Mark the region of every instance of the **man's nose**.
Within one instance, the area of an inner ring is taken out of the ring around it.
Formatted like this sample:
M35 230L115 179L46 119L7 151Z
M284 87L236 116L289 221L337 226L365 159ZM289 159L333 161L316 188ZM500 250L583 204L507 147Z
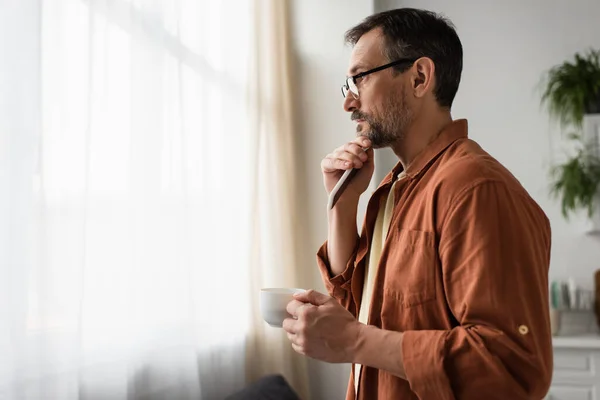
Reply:
M343 107L346 112L352 112L360 107L360 104L359 99L356 99L352 92L348 91L343 103Z

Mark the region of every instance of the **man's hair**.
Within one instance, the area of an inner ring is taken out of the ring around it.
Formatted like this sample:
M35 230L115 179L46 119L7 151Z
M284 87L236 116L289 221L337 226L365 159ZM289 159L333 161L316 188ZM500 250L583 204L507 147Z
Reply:
M458 89L461 77L463 52L461 43L453 25L449 20L433 12L411 8L402 8L374 14L368 17L358 25L347 31L345 35L345 41L354 46L362 36L373 29L380 28L384 37L383 55L391 62L395 61L401 58L413 58L428 57L433 60L435 67L436 86L434 90L434 94L440 106L450 108ZM400 66L394 67L396 71L401 72L407 68Z

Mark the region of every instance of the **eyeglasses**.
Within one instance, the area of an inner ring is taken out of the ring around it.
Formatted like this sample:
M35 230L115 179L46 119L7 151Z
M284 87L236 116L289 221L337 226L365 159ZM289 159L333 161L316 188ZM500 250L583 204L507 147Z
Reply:
M348 92L352 93L353 97L357 100L359 97L359 93L356 80L361 78L365 76L397 65L404 64L410 64L414 63L418 59L414 58L403 58L395 61L372 69L346 78L346 82L341 88L344 99L347 97Z

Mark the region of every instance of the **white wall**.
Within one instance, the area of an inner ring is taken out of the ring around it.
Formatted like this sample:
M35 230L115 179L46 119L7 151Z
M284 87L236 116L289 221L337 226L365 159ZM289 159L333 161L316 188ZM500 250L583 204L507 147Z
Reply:
M590 47L600 48L600 2L593 0L568 1L564 0L508 0L504 1L444 0L375 1L376 12L399 7L417 7L443 13L454 22L464 47L464 68L462 80L453 110L453 117L468 117L471 137L509 168L545 211L550 219L553 231L552 257L550 273L553 278L572 276L583 286L592 288L592 273L600 267L600 238L587 236L582 233L580 221L567 222L562 218L558 202L549 196L549 166L564 157L565 142L561 139L558 129L549 123L547 114L539 105L539 92L535 89L544 71L570 57L577 51L585 50Z
M369 0L293 0L292 5L293 41L296 54L294 80L299 87L296 114L298 155L302 179L303 209L298 211L306 214L305 226L299 227L308 237L303 249L304 267L313 270L312 279L304 283L304 287L311 287L323 292L324 288L317 270L315 259L316 251L326 238L327 232L326 207L327 198L323 188L320 167L320 159L335 148L355 138L355 127L342 107L343 100L340 89L344 81L351 49L344 45L343 35L345 31L373 12L373 2ZM349 366L328 364L311 360L309 375L311 387L311 400L335 400L344 398L349 376ZM362 215L365 207L364 200L360 208Z

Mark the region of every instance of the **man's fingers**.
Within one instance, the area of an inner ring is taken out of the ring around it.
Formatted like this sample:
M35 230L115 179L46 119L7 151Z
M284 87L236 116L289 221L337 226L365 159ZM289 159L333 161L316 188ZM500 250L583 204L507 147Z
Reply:
M334 172L340 170L345 170L353 168L361 168L363 165L370 157L369 152L365 151L364 149L370 146L370 140L363 138L358 138L353 141L345 144L339 147L325 157L321 163L322 170L325 172Z
M370 140L365 137L357 137L356 139L351 142L354 143L355 143L363 148L370 148L371 146L372 145Z
M294 328L298 321L291 319L285 319L283 325L283 327L286 332L288 339L291 343L295 351L299 352L300 354L304 354L302 348L303 350L304 341L301 337L294 332L295 330Z
M353 142L346 144L344 147L344 151L353 155L357 157L363 162L367 161L368 157L366 152L365 151L362 146L354 142Z
M292 334L296 334L298 331L298 322L296 319L292 318L285 318L282 324L282 328L287 332Z
M292 348L298 353L302 355L305 355L304 349L300 346L293 343L292 344Z
M296 317L298 316L298 309L303 306L304 306L305 303L301 301L297 300L293 300L288 303L288 305L287 303L286 310L291 316Z
M345 170L352 169L354 166L353 162L346 160L336 158L332 155L328 155L325 159L323 159L321 163L321 167L324 172L334 172L340 170Z
M331 297L325 294L319 292L312 289L307 290L307 291L294 294L295 301L299 301L304 303L311 304L317 306L323 305L332 299Z
M363 164L363 162L360 158L360 157L356 155L343 150L344 151L337 151L333 153L333 158L340 160L351 162L355 168L361 168Z
M343 150L338 150L326 156L324 160L330 160L334 162L334 164L329 166L334 170L343 169L348 169L348 167L362 168L363 162L360 157L347 151Z

